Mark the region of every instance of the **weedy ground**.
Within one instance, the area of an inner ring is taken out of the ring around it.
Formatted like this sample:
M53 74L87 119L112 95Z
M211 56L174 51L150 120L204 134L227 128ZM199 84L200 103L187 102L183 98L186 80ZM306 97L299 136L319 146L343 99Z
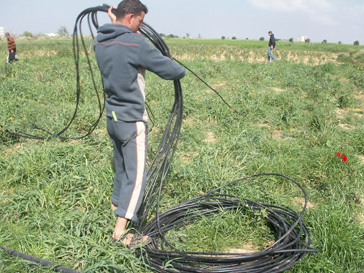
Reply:
M185 64L217 90L236 112L231 110L218 96L190 73L182 80L184 100L184 113L179 145L163 191L161 210L165 210L191 198L201 195L223 184L247 175L266 172L281 173L298 181L307 191L309 202L304 218L312 237L312 246L319 249L319 253L310 254L288 272L363 272L364 264L364 124L364 48L360 46L279 42L274 53L280 62L266 64L267 42L216 40L169 40L168 44L174 57ZM110 238L114 222L110 207L113 174L112 147L107 134L103 117L93 134L84 139L67 141L58 139L44 141L21 138L8 133L20 131L43 136L59 131L67 125L73 114L76 102L76 79L71 40L49 40L45 41L18 41L19 61L11 65L4 62L0 65L0 155L0 245L85 272L150 272L144 262L138 259L132 251L114 244ZM259 251L274 241L275 236L266 223L263 214L243 215L236 212L201 221L168 234L170 240L180 249L192 251L213 251L240 252ZM276 178L260 178L224 189L225 193L287 206L301 212L304 202L302 194L294 185ZM153 155L172 106L174 96L173 83L164 81L149 73L147 77L147 101L155 118L151 124L149 158ZM91 75L87 72L88 62L81 54L81 89L80 106L75 120L63 136L78 137L85 133L98 116L98 105ZM0 272L53 272L53 269L42 268L0 251ZM94 76L102 98L102 87L89 40L87 48L96 72ZM2 52L6 51L6 43L1 42ZM5 52L0 59L5 60Z

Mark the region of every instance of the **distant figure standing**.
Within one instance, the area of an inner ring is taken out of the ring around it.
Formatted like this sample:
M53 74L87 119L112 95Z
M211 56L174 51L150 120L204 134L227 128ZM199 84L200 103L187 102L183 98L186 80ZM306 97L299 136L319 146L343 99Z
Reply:
M16 45L14 40L15 39L10 36L9 32L6 32L5 35L8 41L8 52L9 50L8 62L10 63L16 60Z
M269 31L268 34L270 37L269 41L268 56L268 61L269 63L271 58L276 61L278 60L273 56L272 51L273 50L274 50L276 46L274 34L273 35L272 31Z

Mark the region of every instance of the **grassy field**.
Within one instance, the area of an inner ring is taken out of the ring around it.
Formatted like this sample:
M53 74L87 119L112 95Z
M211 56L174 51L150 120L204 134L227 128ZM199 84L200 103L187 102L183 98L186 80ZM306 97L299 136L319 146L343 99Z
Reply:
M280 61L266 64L267 42L222 40L167 40L173 56L195 72L217 90L231 106L243 114L238 114L225 105L218 96L190 73L182 80L184 99L184 116L179 145L163 192L162 211L240 177L257 173L272 172L284 174L298 181L307 191L309 202L304 218L312 237L312 245L320 252L311 254L288 272L364 272L364 46L279 42L273 53ZM43 41L17 41L19 61L11 65L5 63L6 43L1 41L0 89L0 245L68 267L84 272L150 272L144 263L136 257L132 251L113 244L111 237L114 221L110 208L113 175L112 148L106 130L104 117L93 133L85 139L68 141L57 139L45 141L22 138L6 133L17 131L46 136L46 131L56 133L67 125L75 109L76 95L76 79L71 40L47 40ZM193 251L259 251L274 240L274 235L265 224L262 214L247 219L225 213L220 217L205 220L169 234L178 248ZM276 178L254 180L225 189L226 193L233 194L256 200L262 200L302 210L303 198L299 190L293 185ZM151 124L149 157L153 155L173 102L173 83L164 81L149 73L147 77L147 100L156 119ZM91 76L86 70L88 65L83 54L80 59L81 77L81 91L80 106L76 119L63 136L76 138L84 134L98 117L98 105ZM53 269L36 267L26 261L12 256L0 250L0 272L53 272ZM91 64L96 70L96 63L88 40ZM95 73L97 85L101 91L100 76Z

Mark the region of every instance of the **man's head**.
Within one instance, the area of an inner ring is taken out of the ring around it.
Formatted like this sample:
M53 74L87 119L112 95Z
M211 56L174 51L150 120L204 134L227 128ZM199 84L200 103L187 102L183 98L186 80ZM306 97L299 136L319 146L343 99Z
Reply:
M270 31L269 30L268 35L272 35L272 31Z
M10 37L10 36L9 32L6 32L5 35L7 38Z
M116 10L114 10L114 13L116 17L116 21L120 23L129 27L134 32L138 31L141 28L144 17L148 12L148 11L147 7L138 0L122 0L124 1L120 2Z

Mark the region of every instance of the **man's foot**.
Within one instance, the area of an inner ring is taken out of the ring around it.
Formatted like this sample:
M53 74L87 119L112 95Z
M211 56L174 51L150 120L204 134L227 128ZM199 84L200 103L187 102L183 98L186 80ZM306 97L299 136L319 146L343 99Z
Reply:
M114 240L119 241L122 236L126 236L127 234L126 228L129 220L125 218L119 217L117 217L117 218L114 230L112 237Z

